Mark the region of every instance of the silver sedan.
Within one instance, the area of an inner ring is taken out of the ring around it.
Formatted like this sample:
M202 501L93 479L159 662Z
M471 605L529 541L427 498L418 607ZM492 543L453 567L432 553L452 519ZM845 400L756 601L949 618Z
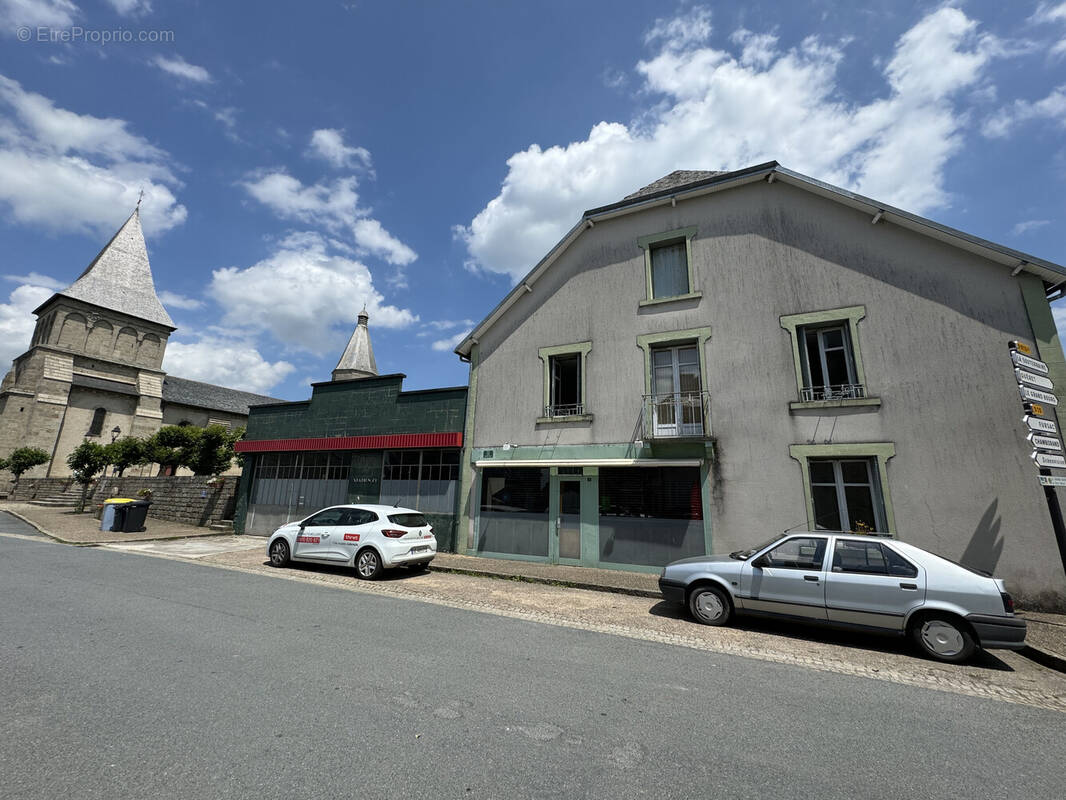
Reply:
M757 547L725 555L688 558L666 565L658 581L665 600L685 605L698 623L723 626L734 614L762 615L866 631L910 636L926 654L941 661L960 662L969 658L977 648L1023 648L1026 631L1025 622L1014 615L1013 602L1002 581L896 539L865 535L808 532L780 535Z

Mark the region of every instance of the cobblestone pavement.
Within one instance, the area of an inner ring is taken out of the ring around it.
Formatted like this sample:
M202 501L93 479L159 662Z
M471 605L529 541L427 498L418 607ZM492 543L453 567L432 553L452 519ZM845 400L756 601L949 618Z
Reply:
M694 624L681 609L655 599L451 573L393 570L378 582L359 581L350 570L302 564L279 570L268 566L263 541L260 548L219 552L197 558L199 563L284 579L314 583L337 589L396 597L536 622L787 664L1066 712L1066 676L1008 650L983 653L968 665L945 665L918 656L904 640L836 632L771 622L742 620L722 629Z
M80 544L122 543L148 540L214 536L220 535L220 531L151 518L146 521L146 532L124 533L98 530L101 522L90 513L77 514L69 507L46 507L17 502L1 502L0 511L8 512L33 523L47 535L66 543Z

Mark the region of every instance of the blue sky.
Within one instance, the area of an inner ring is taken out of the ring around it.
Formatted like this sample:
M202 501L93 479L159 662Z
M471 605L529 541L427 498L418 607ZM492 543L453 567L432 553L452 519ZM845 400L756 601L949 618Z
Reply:
M365 302L380 372L406 372L408 389L464 384L468 373L451 349L588 208L611 202L674 169L733 169L769 160L1060 264L1066 262L1062 215L1066 170L1066 2L882 3L868 9L837 2L666 3L662 2L278 2L255 5L187 0L0 0L0 369L28 345L36 305L73 281L129 213L143 187L142 213L158 292L177 324L163 367L174 374L298 400L308 396L308 381L327 379Z

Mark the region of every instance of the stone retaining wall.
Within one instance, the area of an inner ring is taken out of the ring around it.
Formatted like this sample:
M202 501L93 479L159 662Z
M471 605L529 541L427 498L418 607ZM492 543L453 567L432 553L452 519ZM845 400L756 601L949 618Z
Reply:
M140 499L138 492L142 489L152 489L150 517L199 526L206 526L232 519L239 477L232 476L221 478L218 486L208 486L208 477L164 477L108 477L99 479L91 489L87 502L89 507L111 497L125 497ZM7 493L10 499L25 501L64 495L74 496L81 490L78 484L67 478L22 478L17 487Z

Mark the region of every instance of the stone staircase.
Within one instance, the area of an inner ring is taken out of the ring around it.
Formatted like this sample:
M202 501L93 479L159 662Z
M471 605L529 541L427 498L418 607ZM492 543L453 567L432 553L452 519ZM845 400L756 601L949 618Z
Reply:
M46 493L42 493L35 498L26 502L32 505L48 507L73 507L77 505L81 495L81 487L77 484L72 484L68 489L55 489Z

